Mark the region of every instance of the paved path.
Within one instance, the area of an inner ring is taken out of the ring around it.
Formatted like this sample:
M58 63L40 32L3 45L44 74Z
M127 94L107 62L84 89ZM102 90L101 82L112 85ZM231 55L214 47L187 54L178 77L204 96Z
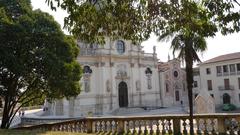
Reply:
M134 116L147 115L151 115L168 114L182 114L186 113L183 109L182 107L171 107L169 108L164 108L148 110L143 110L139 112L128 112L128 113L113 115L116 116ZM24 117L33 118L56 118L66 118L69 116L42 116L43 112L42 109L35 109L33 110L26 110L25 113ZM11 125L11 127L13 127L17 125L21 122L21 116L18 115L18 112L16 116L15 116ZM106 116L114 116L109 114L107 115L103 115ZM0 123L1 125L1 121Z
M111 116L133 116L148 115L154 115L169 114L186 114L186 113L182 107L177 106L175 107L163 108L148 110L143 110L143 108L141 112L141 110L139 111L138 112L133 110L133 113L129 112L130 111L125 111L128 113L122 113L114 115L110 115ZM104 115L104 116L108 116L108 115Z
M42 109L35 109L33 110L26 110L24 116L25 117L38 117L43 113ZM12 122L10 127L13 127L19 124L20 124L21 120L21 115L20 117L18 113L17 113L14 118ZM1 123L2 117L0 117L0 125Z

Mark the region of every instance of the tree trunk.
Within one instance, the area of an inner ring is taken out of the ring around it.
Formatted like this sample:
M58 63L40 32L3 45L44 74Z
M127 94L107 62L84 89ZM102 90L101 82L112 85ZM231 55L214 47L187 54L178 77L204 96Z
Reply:
M10 102L8 96L6 96L5 99L4 108L2 118L1 128L4 129L5 129L9 128L10 124L9 123L10 118L9 113L10 109L9 102Z
M191 46L190 44L185 44L189 47L186 47L185 54L186 52L185 56L186 70L187 87L188 91L189 110L189 115L190 117L189 116L190 126L190 135L194 135L193 118L193 106L192 95L193 91L192 93L193 77L193 56Z

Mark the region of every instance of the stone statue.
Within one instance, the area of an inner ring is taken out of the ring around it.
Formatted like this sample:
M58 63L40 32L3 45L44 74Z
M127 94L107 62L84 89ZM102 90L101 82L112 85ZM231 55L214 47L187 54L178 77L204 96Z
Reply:
M139 91L140 91L141 87L140 85L140 81L138 79L136 82L136 90Z
M106 83L106 88L107 92L110 92L111 90L111 84L109 80L107 80Z
M155 55L156 51L156 46L153 46L153 52Z

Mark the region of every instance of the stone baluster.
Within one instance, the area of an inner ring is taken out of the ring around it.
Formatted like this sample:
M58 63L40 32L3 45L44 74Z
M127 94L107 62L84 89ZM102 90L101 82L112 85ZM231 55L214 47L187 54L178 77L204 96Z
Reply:
M147 120L143 121L144 123L144 135L147 135L148 133L147 127L148 125L148 121Z
M62 125L58 125L58 127L57 131L61 131L62 129Z
M219 134L226 134L226 129L225 122L225 118L223 117L217 119L218 129L217 127Z
M230 131L229 130L230 134L230 135L234 135L235 133L234 132L236 124L236 120L232 118L230 118L230 123L229 127Z
M75 125L75 132L80 132L79 127L79 122L76 122Z
M102 129L101 121L99 119L98 124L98 133L101 133Z
M156 131L156 135L160 135L160 127L159 129L160 124L160 120L157 120L156 125L157 126Z
M69 122L67 125L67 131L70 132L71 132L71 124Z
M166 125L164 118L162 121L161 119L162 129L162 134L165 135L166 133L166 129L165 125Z
M217 135L216 128L215 130L216 126L215 119L213 118L211 119L212 133L213 135Z
M171 121L171 119L167 119L168 125L168 133L171 134L173 133Z
M109 131L112 133L114 133L113 125L113 121L110 120L108 124L109 124Z
M104 128L103 129L104 132L108 132L108 127L107 122L109 121L103 121Z
M132 122L133 126L133 133L134 135L137 131L136 130L136 123L135 122L137 121L132 121L133 123Z
M79 121L81 122L77 122L77 126L78 132L82 132L81 127L82 124L81 123L83 122Z
M94 127L95 131L94 129L95 133L98 133L99 129L98 131L98 122L96 120L94 123L95 129Z
M186 135L188 134L187 127L186 119L183 119L183 134Z
M103 120L101 123L101 131L104 132L105 132L105 122Z
M63 131L67 131L67 125L65 123L63 126Z
M138 132L139 135L143 132L142 131L141 126L142 124L140 119L138 123L138 129L139 127Z
M80 121L79 124L79 131L82 132L84 131L84 129L82 121Z
M129 134L130 134L130 121L126 121L126 133Z
M150 135L152 135L154 134L153 127L153 121L151 119L149 122L150 129L150 133L149 131Z
M71 125L71 132L75 132L76 127L75 129L75 123L74 121Z
M208 135L209 134L208 131L208 119L204 119L204 135Z
M112 128L113 134L116 134L117 132L117 125L116 121L112 121Z
M117 124L118 130L118 134L121 135L124 133L124 120L118 120L118 126Z
M200 127L200 120L202 119L194 119L196 120L197 132L196 130L197 134L197 135L201 135L202 133Z
M59 128L58 132L59 131L63 131L63 126L65 125L60 125Z
M92 127L93 121L91 120L87 120L86 123L86 128L87 132L86 130L87 133L92 133L93 129L92 131Z
M237 128L237 134L240 135L240 116L237 116L236 119L238 127Z

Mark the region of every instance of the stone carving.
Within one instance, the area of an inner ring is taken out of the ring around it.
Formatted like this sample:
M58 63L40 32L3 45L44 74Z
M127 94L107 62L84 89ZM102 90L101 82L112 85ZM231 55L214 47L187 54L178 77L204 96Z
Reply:
M175 90L180 89L181 89L181 87L180 83L175 83Z
M140 91L141 87L140 80L137 80L136 83L136 90L139 91Z
M110 67L113 67L114 66L114 62L110 62Z
M127 77L126 66L127 65L120 64L122 65L118 65L117 68L118 68L117 73L117 77L122 77L120 78Z
M152 84L151 75L148 75L147 78L147 83L148 89L152 89Z
M210 95L207 91L208 90L199 90L201 91L197 97L196 96L195 103L196 109L196 113L200 114L207 113L215 113L215 105L213 97L211 96Z

